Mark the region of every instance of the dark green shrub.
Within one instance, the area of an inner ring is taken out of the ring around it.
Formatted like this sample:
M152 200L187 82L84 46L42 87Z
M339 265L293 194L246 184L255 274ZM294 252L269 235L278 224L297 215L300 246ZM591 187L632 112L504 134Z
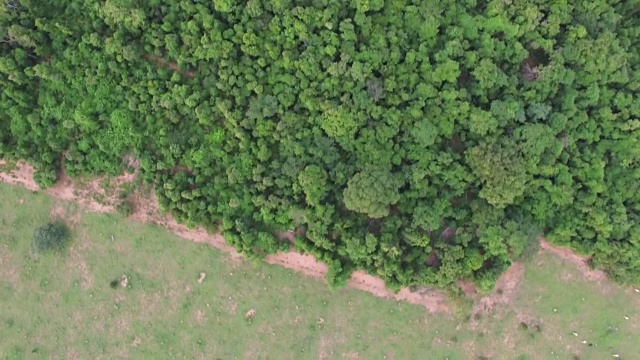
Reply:
M128 201L122 201L121 203L116 206L116 209L119 214L124 217L129 217L133 212L133 208L132 204Z
M120 280L119 279L115 279L110 282L110 286L112 289L116 289L119 285L120 284Z
M68 230L62 223L49 223L36 229L32 241L32 251L35 253L43 253L49 251L58 251L63 249L68 239Z

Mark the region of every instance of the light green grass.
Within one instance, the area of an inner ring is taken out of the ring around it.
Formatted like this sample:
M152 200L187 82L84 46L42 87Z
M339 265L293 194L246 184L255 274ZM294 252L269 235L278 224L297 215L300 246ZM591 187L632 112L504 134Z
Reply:
M323 284L278 267L247 260L236 262L206 245L187 242L160 228L135 223L116 216L85 213L72 204L57 201L43 195L0 183L0 356L9 359L92 359L96 358L165 359L319 359L359 358L365 359L473 359L484 356L494 359L547 359L552 358L567 359L579 354L583 359L605 359L616 353L630 359L639 353L640 294L612 286L605 291L581 278L575 269L550 255L539 257L527 266L525 279L516 301L511 305L498 307L492 315L483 317L475 326L461 317L427 314L423 308L390 300L376 298L366 293L348 289L330 290ZM72 228L73 239L65 252L35 258L29 253L32 230L48 221L53 208L61 209ZM112 289L108 283L124 274L131 276L130 288ZM541 331L519 329L523 316L532 324L540 324ZM207 274L201 286L196 281L201 270ZM256 316L250 321L244 317L252 308ZM580 343L584 339L598 346L589 347ZM576 330L581 337L571 336Z

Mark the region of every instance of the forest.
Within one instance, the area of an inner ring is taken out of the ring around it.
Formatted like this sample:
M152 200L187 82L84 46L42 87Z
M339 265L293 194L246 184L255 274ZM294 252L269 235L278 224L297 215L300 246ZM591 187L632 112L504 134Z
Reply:
M330 266L328 281L338 286L357 268L383 278L391 288L430 283L444 288L460 279L470 280L486 291L511 263L534 252L538 235L592 257L592 264L622 283L640 282L640 0L37 0L4 0L0 8L0 158L26 161L37 168L36 180L43 189L54 184L61 171L71 176L117 175L128 169L123 157L138 159L142 180L154 188L162 208L189 225L222 232L227 242L246 254L259 257L291 246L277 234L296 229L295 249L311 253Z

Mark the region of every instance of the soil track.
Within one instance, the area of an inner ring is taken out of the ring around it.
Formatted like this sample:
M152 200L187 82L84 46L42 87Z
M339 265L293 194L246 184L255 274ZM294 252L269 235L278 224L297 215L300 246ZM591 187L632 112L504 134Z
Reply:
M116 177L109 181L111 190L107 192L102 186L104 178L97 178L85 181L71 179L62 173L56 184L44 192L58 199L76 202L87 210L100 213L114 212L118 201L118 191L124 184L133 182L137 174L133 172ZM237 253L234 248L227 245L220 234L211 234L201 228L189 229L184 225L178 223L171 217L160 213L157 200L153 192L143 195L138 191L128 197L134 206L134 212L130 218L139 222L156 224L165 227L181 237L195 242L206 243L229 254L235 259L242 259L242 254ZM439 291L428 289L414 292L407 288L401 289L397 294L387 289L383 280L360 271L355 271L348 283L349 287L368 292L379 297L396 299L424 307L431 313L450 313L450 309L447 296ZM328 270L327 265L320 262L311 255L291 251L286 253L279 252L268 256L265 262L282 266L316 279L323 279ZM0 159L0 181L20 186L33 191L42 191L33 180L34 168L23 162L18 162L8 173L1 170L8 165Z

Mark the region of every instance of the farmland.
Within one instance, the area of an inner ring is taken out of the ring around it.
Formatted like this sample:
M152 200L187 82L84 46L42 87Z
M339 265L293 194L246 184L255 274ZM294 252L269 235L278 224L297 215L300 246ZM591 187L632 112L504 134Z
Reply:
M283 268L257 261L231 257L205 244L188 242L160 227L137 223L112 214L87 213L76 204L6 184L0 184L0 300L3 310L0 314L0 352L8 359L55 358L75 359L94 358L209 358L232 359L282 358L286 359L425 358L474 359L484 356L491 359L608 358L615 354L628 358L640 352L640 344L634 341L640 333L640 293L614 285L605 280L591 281L574 265L549 252L544 252L523 265L510 287L498 285L492 296L497 300L487 310L481 308L482 298L473 304L458 300L451 313L429 314L424 308L398 301L373 297L369 294L348 288L332 289L320 282ZM56 218L71 227L72 238L67 249L55 254L33 256L29 250L33 229ZM111 283L125 275L128 279L128 286L112 288ZM200 272L207 274L202 283L198 282Z

